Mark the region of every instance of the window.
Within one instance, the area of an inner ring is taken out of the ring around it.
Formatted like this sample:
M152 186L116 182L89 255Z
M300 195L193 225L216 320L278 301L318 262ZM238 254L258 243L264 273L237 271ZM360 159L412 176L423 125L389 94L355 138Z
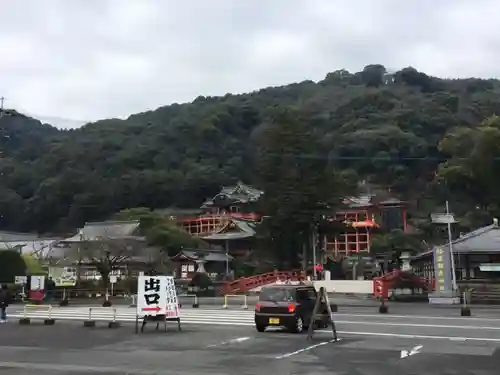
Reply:
M298 289L297 292L297 300L300 301L311 301L309 300L315 301L316 299L316 293L314 289L310 288L311 289Z
M315 301L317 297L317 295L315 289L312 288L307 290L308 298Z
M260 301L287 302L295 301L295 290L287 288L278 288L274 287L272 288L263 288L260 293L259 298Z

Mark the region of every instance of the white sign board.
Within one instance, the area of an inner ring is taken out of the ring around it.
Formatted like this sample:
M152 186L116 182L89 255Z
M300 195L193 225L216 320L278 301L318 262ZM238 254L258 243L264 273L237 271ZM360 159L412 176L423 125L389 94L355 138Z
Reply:
M154 316L159 315L166 315L167 297L166 291L167 289L167 276L139 276L138 280L137 299L137 315L140 316L150 315Z
M15 276L15 284L18 285L22 285L27 284L27 276Z
M117 276L115 275L110 275L109 277L109 281L112 285L113 284L117 283Z
M31 276L30 283L30 290L33 291L43 291L45 287L45 276Z
M166 276L167 283L166 288L166 301L167 299L166 308L166 318L179 318L180 314L179 307L174 278L173 276Z

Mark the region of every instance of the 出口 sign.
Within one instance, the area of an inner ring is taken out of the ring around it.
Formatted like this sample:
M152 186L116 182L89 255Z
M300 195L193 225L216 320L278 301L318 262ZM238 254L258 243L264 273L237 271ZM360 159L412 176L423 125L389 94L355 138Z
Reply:
M166 292L168 283L166 276L139 276L138 280L137 303L137 316L152 315L165 315L167 306L167 297Z

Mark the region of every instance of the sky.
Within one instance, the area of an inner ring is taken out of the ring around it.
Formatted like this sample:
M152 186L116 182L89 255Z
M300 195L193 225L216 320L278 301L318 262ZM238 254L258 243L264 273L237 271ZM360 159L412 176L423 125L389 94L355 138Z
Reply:
M329 72L344 68L355 72L369 64L380 63L392 70L412 66L429 74L444 77L500 77L500 36L497 23L500 6L499 0L303 0L0 0L0 95L5 97L5 106L51 121L61 127L74 127L84 122L113 117L125 118L134 113L146 111L176 102L188 102L201 95L207 96L246 92L269 86L276 86L308 79L321 80Z

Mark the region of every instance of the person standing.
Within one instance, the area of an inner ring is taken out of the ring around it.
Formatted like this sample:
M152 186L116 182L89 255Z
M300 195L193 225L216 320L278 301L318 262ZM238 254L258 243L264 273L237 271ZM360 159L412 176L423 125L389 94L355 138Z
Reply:
M5 284L4 283L1 287L0 292L0 324L6 323L7 319L6 309L9 305L11 299L10 294Z
M53 300L55 292L56 286L55 282L53 281L52 277L49 277L47 281L45 286L46 294L46 301L49 303Z

